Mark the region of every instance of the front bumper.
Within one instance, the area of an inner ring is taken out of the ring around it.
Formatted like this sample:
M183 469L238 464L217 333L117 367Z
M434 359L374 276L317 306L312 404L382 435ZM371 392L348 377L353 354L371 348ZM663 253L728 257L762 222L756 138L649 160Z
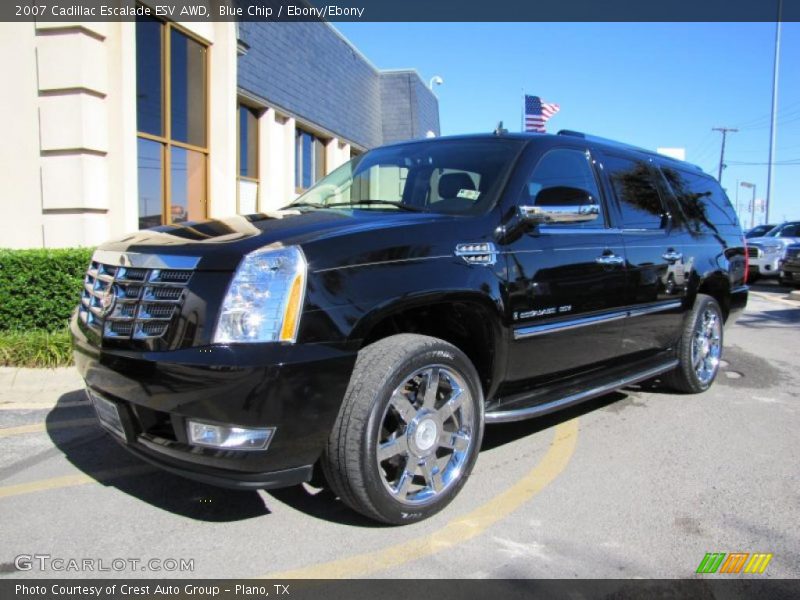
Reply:
M781 277L788 282L791 282L795 284L800 284L800 261L796 260L782 262L781 269Z
M201 347L165 352L140 352L100 349L90 343L74 318L71 326L74 343L76 365L88 388L117 404L126 424L126 440L112 433L132 453L167 470L189 478L225 487L248 488L283 487L310 480L312 467L321 454L339 410L356 358L356 351L329 344L249 344ZM189 445L186 436L186 420L190 418L210 422L250 427L275 427L276 431L267 450L220 450Z
M749 259L749 266L751 273L757 274L763 277L778 276L780 272L781 257L780 253L774 254L764 255L762 251L762 255L756 258L754 257Z

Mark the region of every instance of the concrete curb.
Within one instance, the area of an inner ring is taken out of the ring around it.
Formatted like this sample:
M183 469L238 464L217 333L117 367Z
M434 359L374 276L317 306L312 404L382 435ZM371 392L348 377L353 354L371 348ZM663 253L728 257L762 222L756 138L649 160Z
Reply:
M54 406L63 395L73 391L83 389L84 385L82 379L74 367L47 369L0 367L0 408L11 408L15 405L40 405L44 408L48 406Z

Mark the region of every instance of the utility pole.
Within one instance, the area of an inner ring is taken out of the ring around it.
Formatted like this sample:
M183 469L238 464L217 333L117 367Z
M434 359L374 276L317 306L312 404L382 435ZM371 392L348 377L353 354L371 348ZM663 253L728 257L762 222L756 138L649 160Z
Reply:
M769 214L771 201L772 185L774 174L774 161L777 126L776 122L778 98L778 85L781 29L782 7L783 0L779 0L778 5L778 14L776 24L775 51L774 55L773 72L772 103L770 127L770 142L768 164L768 170L767 187L765 203L765 223L769 221Z
M722 134L722 140L720 160L719 166L718 181L721 186L723 168L725 168L724 159L726 140L727 133L732 132L738 132L737 128L716 127L711 129L714 131L720 131Z

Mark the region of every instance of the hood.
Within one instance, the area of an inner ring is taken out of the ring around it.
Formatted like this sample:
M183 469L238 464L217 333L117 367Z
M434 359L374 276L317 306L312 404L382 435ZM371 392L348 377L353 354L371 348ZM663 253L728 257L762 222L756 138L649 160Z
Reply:
M393 232L392 238L403 235L403 229L452 221L459 217L430 213L414 213L374 210L326 210L300 211L290 210L163 226L134 233L101 245L103 250L149 254L196 256L200 258L198 270L228 270L236 267L244 254L270 244L295 245L305 246L317 242L365 233ZM309 265L313 268L328 267L347 260L346 256L336 257L328 255L325 264ZM346 252L347 244L332 244Z
M800 241L800 238L776 237L759 237L748 239L747 242L748 246L756 246L764 248L769 247L785 247L789 245Z

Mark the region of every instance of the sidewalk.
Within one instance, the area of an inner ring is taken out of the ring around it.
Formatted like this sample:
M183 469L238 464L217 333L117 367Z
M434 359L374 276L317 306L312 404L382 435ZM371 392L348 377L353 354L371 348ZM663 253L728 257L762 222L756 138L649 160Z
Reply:
M61 396L68 392L83 389L84 384L76 369L71 367L52 369L39 369L0 367L0 410L6 409L47 408L53 407ZM82 399L79 403L85 403Z

